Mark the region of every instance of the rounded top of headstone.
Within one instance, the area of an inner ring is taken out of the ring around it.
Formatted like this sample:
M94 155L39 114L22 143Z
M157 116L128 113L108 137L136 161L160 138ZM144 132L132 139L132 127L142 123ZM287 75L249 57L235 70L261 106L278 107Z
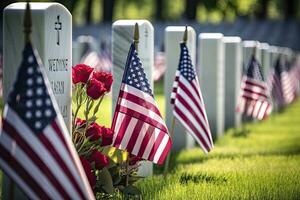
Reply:
M226 43L240 43L241 42L241 38L237 36L227 36L223 37L223 42Z
M258 47L260 43L258 41L252 40L247 40L243 41L243 46L246 47Z
M165 29L166 32L179 32L177 31L184 32L185 30L185 26L167 26ZM194 28L190 26L187 27L189 33L189 31L195 32Z
M269 51L273 53L278 53L279 51L279 47L271 45L270 47L269 45Z
M119 26L134 26L136 22L137 24L138 22L139 27L140 25L144 25L148 26L148 27L153 29L153 25L147 20L142 20L138 19L140 20L119 20L115 21L112 25L112 27Z
M61 10L63 14L69 18L71 21L72 16L68 9L64 6L62 4L53 2L54 3L42 2L30 2L30 7L31 11L42 11L37 13L46 13L49 11L50 14L52 11L53 10ZM13 3L5 7L4 11L4 15L10 13L16 13L21 12L23 13L26 8L26 3L22 2L18 3ZM33 13L34 12L30 13L33 14Z
M30 2L30 9L33 10L46 10L51 7L53 6L57 6L61 7L65 9L69 12L62 4L53 2L54 3L42 2ZM26 3L22 2L18 2L20 3L15 3L9 4L9 5L5 7L5 11L6 9L19 10L24 10L26 7Z
M199 39L221 39L223 38L223 34L221 33L200 33L199 35Z
M268 50L270 47L271 46L267 43L260 43L259 48L263 50Z

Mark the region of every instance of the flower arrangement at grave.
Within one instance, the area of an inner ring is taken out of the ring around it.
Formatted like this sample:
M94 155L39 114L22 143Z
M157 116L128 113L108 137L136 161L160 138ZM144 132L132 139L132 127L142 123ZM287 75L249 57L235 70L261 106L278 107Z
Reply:
M72 68L73 93L72 124L72 140L78 153L89 182L97 199L102 199L113 198L121 195L140 198L140 192L132 184L142 177L138 177L136 173L139 166L140 158L131 155L127 156L127 152L123 152L110 146L113 138L113 133L111 129L101 125L96 122L97 118L101 113L99 108L104 97L110 91L113 80L111 73L94 71L93 68L83 64L78 64ZM126 158L122 160L116 158L116 151L118 155L121 155ZM79 117L79 113L83 111L84 114Z

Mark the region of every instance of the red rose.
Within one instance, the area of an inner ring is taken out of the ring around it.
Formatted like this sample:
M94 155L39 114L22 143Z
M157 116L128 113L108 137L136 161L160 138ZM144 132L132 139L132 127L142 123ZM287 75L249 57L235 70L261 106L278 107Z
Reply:
M96 141L100 139L99 138L102 136L101 129L101 125L100 127L97 123L93 122L87 130L86 133L86 137L90 137L88 138L92 141Z
M94 188L96 183L96 176L92 173L92 169L90 164L89 161L84 158L85 157L80 156L80 160L84 169L85 173L92 188Z
M73 84L76 84L80 82L86 84L88 80L93 70L94 69L86 65L82 64L79 64L73 67L72 68L72 78Z
M106 146L111 144L112 143L113 135L113 131L109 128L107 128L103 126L101 130L102 134L102 141L101 146Z
M103 95L106 90L103 83L93 78L91 78L88 84L87 91L87 95L93 99L96 100Z
M92 78L94 78L99 81L103 83L106 90L108 92L110 91L113 80L113 78L112 74L107 72L102 72L102 71L100 72L95 72L92 74Z
M94 150L90 156L90 158L89 158L91 162L95 162L95 167L100 170L107 166L108 166L109 162L109 160L107 156L96 150Z
M84 127L85 127L86 120L83 120L79 118L76 118L75 122L76 126L81 127L79 128Z

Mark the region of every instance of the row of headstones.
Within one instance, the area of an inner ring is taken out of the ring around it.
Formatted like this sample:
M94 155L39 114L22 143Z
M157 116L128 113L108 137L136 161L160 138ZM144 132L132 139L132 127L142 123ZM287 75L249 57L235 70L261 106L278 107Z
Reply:
M199 63L195 67L198 75L213 138L216 139L222 135L227 128L236 128L240 126L242 122L242 116L236 110L240 89L243 69L248 63L253 52L255 52L255 56L263 67L263 76L267 79L271 69L275 64L278 57L281 54L289 58L292 58L292 50L285 48L280 48L256 41L242 41L240 37L227 37L220 33L201 33L198 37L198 51L196 48L196 35L195 31L192 27L188 27L188 36L187 45L193 63L195 64L197 55ZM139 55L148 78L152 80L151 71L153 66L154 54L154 39L153 41L154 29L150 22L143 20L119 20L114 23L112 29L112 53L114 82L113 87L113 110L116 103L117 97L129 47L132 40L134 24L138 22L140 31ZM182 40L185 29L185 26L170 26L165 29L164 42L167 68L165 73L164 80L165 110L166 112L165 120L168 127L171 128L173 116L170 101L170 96L175 76L175 72L178 66L180 52L180 48L179 44ZM179 123L175 123L174 134L172 139L173 147L175 151L194 147L195 143L190 134L185 134L185 130ZM140 174L148 176L152 174L152 164L148 162L144 162L141 167Z
M222 135L225 123L227 127L239 126L241 117L234 112L240 81L243 58L245 63L249 58L252 46L244 41L244 49L240 38L236 37L224 37L219 33L212 34L205 33L199 34L199 48L196 52L196 33L192 27L188 27L188 39L187 43L193 63L196 61L196 53L199 57L199 69L196 65L211 128L215 138ZM72 38L72 16L66 8L57 3L31 3L32 24L32 42L36 48L46 69L47 75L66 124L69 129L71 128L71 104L72 98L71 94ZM154 63L154 29L150 22L143 20L120 20L113 23L112 34L112 46L113 74L114 78L112 99L113 103L113 109L116 102L122 76L130 44L132 40L134 23L138 22L140 31L139 48L139 56L153 88L152 73L152 67ZM3 28L4 34L4 73L3 78L4 86L3 90L5 101L12 85L22 58L22 51L24 46L23 27L24 3L14 3L5 8ZM167 67L165 78L166 116L166 123L170 128L172 113L169 101L170 93L179 59L179 43L182 39L184 27L167 27L165 31L165 40ZM176 150L193 147L194 141L177 122L172 146ZM264 45L258 45L257 56L268 71L278 53L277 48ZM152 175L152 163L144 162L139 170L139 174L145 176ZM7 178L4 186L9 187ZM4 191L8 191L5 187Z

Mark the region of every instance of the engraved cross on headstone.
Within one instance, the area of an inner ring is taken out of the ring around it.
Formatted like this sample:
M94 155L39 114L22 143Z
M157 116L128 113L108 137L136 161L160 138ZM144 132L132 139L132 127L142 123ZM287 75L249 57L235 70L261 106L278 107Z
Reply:
M60 45L60 42L59 31L62 30L62 23L59 21L60 17L58 14L57 18L57 22L55 22L55 29L57 32L57 45Z

